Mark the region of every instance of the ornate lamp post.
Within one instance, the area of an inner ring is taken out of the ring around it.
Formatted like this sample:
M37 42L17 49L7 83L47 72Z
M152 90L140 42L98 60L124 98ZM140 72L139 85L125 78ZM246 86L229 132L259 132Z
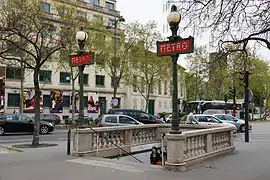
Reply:
M114 90L113 99L116 99L116 92L117 88L116 79L116 50L117 52L116 47L116 42L117 26L118 22L125 22L125 20L121 15L120 18L117 19L116 17L115 20L114 19L113 24L107 26L108 29L110 29L114 28L114 49L113 70L113 82ZM113 105L112 107L114 107Z
M83 88L84 82L83 73L85 65L79 65L79 69L80 87L80 99L79 112L78 127L81 128L85 128L84 117L84 92ZM76 33L76 40L78 41L79 49L79 55L82 56L85 52L84 45L85 47L85 42L88 38L88 36L86 32L84 32L82 27L81 26L81 30Z
M172 116L172 128L170 133L181 133L179 125L179 121L178 95L178 80L177 66L178 54L171 56L172 62L172 66L173 88L172 107L173 105ZM169 38L170 43L171 42L174 42L180 39L180 37L176 35L179 28L179 24L181 20L181 16L179 12L177 11L177 7L173 5L171 8L171 11L167 17L167 20L170 26L170 27L172 34Z

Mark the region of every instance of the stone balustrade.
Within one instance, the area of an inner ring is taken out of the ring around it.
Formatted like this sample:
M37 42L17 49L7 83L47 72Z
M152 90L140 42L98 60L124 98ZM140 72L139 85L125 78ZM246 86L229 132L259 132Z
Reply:
M217 126L214 127L193 125L179 125L183 134L172 134L168 133L171 127L169 124L154 124L156 125L128 126L108 127L88 129L78 129L73 131L73 155L78 156L86 155L104 157L109 157L123 155L127 152L130 153L142 152L150 149L154 146L160 146L162 136L162 132L166 134L165 139L165 143L167 154L167 160L166 165L167 169L172 170L181 171L185 170L186 166L200 160L224 153L234 151L235 149L233 142L233 132L231 127Z

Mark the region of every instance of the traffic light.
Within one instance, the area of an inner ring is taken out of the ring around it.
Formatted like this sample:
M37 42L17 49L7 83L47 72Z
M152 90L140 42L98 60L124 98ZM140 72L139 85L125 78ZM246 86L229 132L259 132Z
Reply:
M244 81L240 84L246 88L248 87L248 75L249 75L248 71L241 71L240 74L241 75L240 80L242 81Z

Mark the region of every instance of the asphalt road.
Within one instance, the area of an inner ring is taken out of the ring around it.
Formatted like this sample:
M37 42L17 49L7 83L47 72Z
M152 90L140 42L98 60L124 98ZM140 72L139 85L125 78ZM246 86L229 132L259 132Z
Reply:
M187 172L183 173L163 171L160 168L149 166L149 155L146 156L145 163L141 164L136 162L132 162L132 159L123 158L119 159L107 159L88 157L83 157L79 158L70 156L66 156L66 142L58 138L65 138L65 131L61 130L57 130L54 134L41 136L41 140L57 139L58 146L49 148L27 149L23 149L25 152L15 153L0 154L0 180L12 180L16 179L25 180L90 180L100 180L109 179L114 180L123 179L136 180L140 179L145 180L162 180L166 179L175 180L226 180L230 179L245 180L269 180L270 174L270 158L269 154L270 148L269 144L270 140L270 122L266 123L255 123L253 129L250 134L250 143L243 143L244 133L238 134L235 138L236 152L228 155L211 159L195 166L190 167ZM18 139L20 141L26 137L31 139L31 135L14 135L8 136L0 137L0 142L7 140L11 141ZM135 156L140 157L140 155Z
M0 136L0 144L14 143L27 142L31 142L32 140L32 134L6 134L8 135ZM52 141L63 141L67 139L67 130L57 129L54 132L46 135L40 135L40 140L41 142Z

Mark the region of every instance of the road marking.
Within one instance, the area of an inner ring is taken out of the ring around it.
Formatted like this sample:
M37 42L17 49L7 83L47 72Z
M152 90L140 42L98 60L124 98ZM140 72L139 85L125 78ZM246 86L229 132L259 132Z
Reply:
M0 143L15 142L23 142L32 141L32 139L14 139L12 140L0 140Z
M131 172L138 173L143 172L143 170L136 168L136 167L123 164L119 164L110 162L102 161L91 160L79 158L79 159L68 160L66 161L71 162L81 164L93 166L108 168L118 170Z

